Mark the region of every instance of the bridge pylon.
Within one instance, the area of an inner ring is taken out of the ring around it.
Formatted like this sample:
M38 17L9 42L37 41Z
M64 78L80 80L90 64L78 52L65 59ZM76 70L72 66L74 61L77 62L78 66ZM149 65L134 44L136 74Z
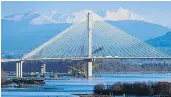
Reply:
M16 64L16 78L22 78L23 77L22 72L23 74L22 70L22 66L24 61L17 61Z
M93 18L92 13L88 13L88 58L90 58L89 62L88 60L87 71L87 75L88 79L91 79L92 77L92 32Z

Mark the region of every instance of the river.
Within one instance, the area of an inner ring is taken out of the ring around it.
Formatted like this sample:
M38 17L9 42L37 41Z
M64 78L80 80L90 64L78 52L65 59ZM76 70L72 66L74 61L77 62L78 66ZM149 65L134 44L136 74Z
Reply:
M171 74L93 74L96 76L100 76L100 78L94 78L90 80L82 78L83 79L76 78L74 79L72 78L68 80L45 80L45 85L37 86L30 86L27 88L16 88L2 87L2 89L0 89L4 92L1 92L1 96L4 97L78 97L72 94L89 94L93 93L93 91L94 85L99 84L103 84L106 86L114 84L116 82L127 82L131 83L136 82L147 82L151 81L155 82L160 81L166 81L171 82Z

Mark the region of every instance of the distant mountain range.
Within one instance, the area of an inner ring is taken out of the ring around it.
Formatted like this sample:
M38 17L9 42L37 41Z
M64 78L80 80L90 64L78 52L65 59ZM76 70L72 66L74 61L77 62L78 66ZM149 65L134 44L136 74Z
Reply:
M160 25L151 23L146 20L142 17L126 9L120 8L116 11L108 11L102 10L96 13L91 10L83 10L79 12L75 12L70 15L69 15L55 11L50 12L48 15L43 15L37 12L32 11L22 14L14 14L9 16L3 17L1 22L2 26L2 57L8 57L10 58L14 56L17 57L21 56L26 53L34 49L43 43L56 35L64 30L70 26L74 23L85 21L87 19L86 16L88 12L94 13L93 14L94 21L105 21L114 26L118 28L143 41L149 40L148 41L147 43L148 43L155 46L155 42L148 42L150 41L154 41L155 38L160 36L167 35L166 32L171 31L171 29L168 28ZM165 45L163 41L161 44Z
M117 10L115 11L102 10L96 13L103 18L104 18L104 20L118 21L119 20L133 20L144 21L148 21L146 20L142 17L127 9L125 9L121 7Z
M136 14L131 11L128 10L121 7L118 10L114 11L103 10L96 12L91 11L93 10L82 10L78 12L74 12L71 14L62 13L57 11L51 11L48 15L44 15L37 12L32 11L22 14L15 14L8 16L3 17L4 20L19 21L29 22L31 24L43 24L60 23L74 23L81 22L87 19L87 13L91 12L92 14L93 12L93 20L96 21L100 21L109 20L113 21L124 20L131 20L146 21L148 21L144 19L144 18Z
M41 14L37 12L32 11L22 14L17 14L19 13L15 14L1 18L4 20L14 21L19 22L33 24L47 24L58 23L56 21L47 16Z

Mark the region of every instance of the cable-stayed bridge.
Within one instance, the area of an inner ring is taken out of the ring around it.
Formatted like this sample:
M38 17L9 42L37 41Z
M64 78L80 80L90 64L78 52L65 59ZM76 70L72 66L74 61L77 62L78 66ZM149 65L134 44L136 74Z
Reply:
M75 24L65 30L48 41L44 43L34 50L29 53L25 55L20 59L7 59L1 60L5 62L7 61L20 61L17 64L19 64L20 69L21 69L22 62L20 62L21 61L32 60L57 60L61 59L66 60L88 60L88 68L89 72L88 76L92 77L92 59L106 59L104 58L111 59L171 59L171 56L168 55L158 49L155 48L140 40L113 26L103 21L94 21L94 23L91 19L91 16L89 15L88 21L83 22ZM21 75L23 74L18 75L21 76Z
M92 57L120 57L169 57L168 55L153 47L141 41L121 30L107 23L103 22L95 22L93 23L92 34L92 51L97 51L96 53L92 53ZM75 24L63 32L42 45L23 57L23 59L48 58L74 58L87 57L88 55L88 34L87 23L85 22L83 23ZM101 51L98 51L99 48L101 48Z

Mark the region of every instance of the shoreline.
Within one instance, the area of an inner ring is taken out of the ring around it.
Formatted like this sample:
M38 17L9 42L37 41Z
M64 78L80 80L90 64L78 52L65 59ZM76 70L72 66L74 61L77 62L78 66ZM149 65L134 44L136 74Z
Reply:
M120 72L110 73L106 72L100 73L92 73L95 74L171 74L171 71L161 72L157 72L153 71L155 72Z

